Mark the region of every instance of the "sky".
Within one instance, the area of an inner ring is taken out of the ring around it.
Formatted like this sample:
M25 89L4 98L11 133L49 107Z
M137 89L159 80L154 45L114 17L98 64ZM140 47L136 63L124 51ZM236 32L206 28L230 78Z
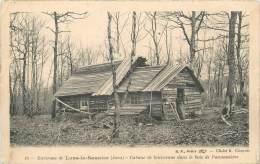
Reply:
M82 20L75 20L73 23L69 24L67 28L71 30L70 34L72 38L76 44L81 44L84 46L90 47L94 49L101 45L104 45L106 41L107 37L107 12L103 11L105 12L92 12L88 13L88 17L86 19ZM124 46L129 48L130 50L130 44L131 22L131 15L129 18L128 15L130 13L122 13L122 18L120 18L120 22L122 27L127 17L128 17L128 22L122 33L122 37L124 41ZM174 42L174 47L172 48L179 52L179 47L184 46L186 46L182 44L187 44L183 41L183 37L181 34L178 30L174 30L175 33L171 35L175 38L171 40L177 41L178 42ZM151 39L150 36L146 36L143 40L138 43L137 48L137 53L140 53L140 55L144 55L148 52L145 52L149 49L147 48L148 44L147 42ZM140 38L145 35L146 31L143 28L140 33ZM149 23L145 28L149 29ZM162 38L162 43L164 40L164 38ZM113 22L112 24L112 30L113 28ZM113 38L113 33L112 36Z
M68 25L71 30L71 36L75 42L81 43L86 46L92 47L94 48L100 45L104 44L104 40L106 39L106 32L107 20L106 13L100 13L94 12L92 13L88 13L88 15L86 19L80 20L75 20L72 24Z
M71 32L62 34L61 38L66 35L70 35L73 44L77 46L86 47L95 50L99 49L101 47L105 48L105 45L107 41L107 24L108 20L106 11L102 12L89 12L86 19L75 20L70 23L65 25L61 25L60 30L67 30ZM178 57L180 50L183 53L188 53L187 44L183 37L182 33L177 29L171 31L173 56ZM128 19L125 27L122 32L121 37L123 41L124 46L128 53L130 53L131 42L130 38L131 30L131 16L129 12L125 13L122 13L120 20L120 26L122 27L126 19ZM140 34L140 38L145 38L137 43L137 55L143 56L147 56L149 50L148 46L153 46L150 35L146 35L146 30L149 30L149 23L147 23L144 28L141 29ZM35 14L40 18L44 20L47 27L53 28L54 24L53 20L48 16L40 13ZM49 75L51 62L51 55L49 59L45 65L44 73L43 75L43 79L47 79ZM55 38L53 34L49 29L45 28L44 30L45 36L50 43ZM163 44L162 45L162 55L164 54L165 48ZM162 36L161 43L165 42L165 38L166 37ZM52 52L51 43L49 49L50 55ZM144 15L140 17L142 20L145 16ZM114 24L112 22L112 30ZM159 26L159 32L161 30Z
M108 20L106 10L101 12L88 12L86 19L75 20L71 23L59 25L61 30L71 31L68 33L61 33L60 39L66 35L70 35L73 44L77 47L87 47L93 50L97 50L100 48L106 49L107 35L107 24ZM184 38L183 32L178 28L169 31L170 44L172 48L172 59L175 60L180 57L180 52L182 53L182 57L189 54L189 50L187 41ZM144 38L137 42L137 54L148 58L149 48L147 47L153 47L151 36L147 35L147 31L151 28L149 20L146 19L146 23L142 25L140 31L139 38ZM126 21L126 25L122 32L121 36L123 44L126 50L126 53L130 53L131 47L131 42L130 38L131 32L131 12L121 12L120 21L120 29ZM47 27L54 28L54 21L48 15L41 13L34 13L32 14L38 17L44 21L46 26L43 30L44 35L49 42L48 53L51 54L53 53L52 46L54 35ZM163 27L159 24L158 31L158 37L161 37L161 46L162 50L160 55L166 56L165 45L165 35L161 33L163 31ZM50 72L52 60L52 55L49 55L49 58L45 65L43 76L43 79L48 79ZM216 32L208 29L206 38L212 35L216 34ZM199 32L199 38L203 39L205 33ZM143 12L140 19L141 22L145 18L145 14ZM203 74L206 74L206 70L204 66L202 73L202 78L204 77ZM113 21L112 23L112 30L115 29ZM166 22L160 22L160 24L164 24ZM122 49L123 49L121 44L121 52L123 52ZM138 17L140 13L137 12ZM112 32L112 38L114 35ZM207 55L213 55L208 53Z

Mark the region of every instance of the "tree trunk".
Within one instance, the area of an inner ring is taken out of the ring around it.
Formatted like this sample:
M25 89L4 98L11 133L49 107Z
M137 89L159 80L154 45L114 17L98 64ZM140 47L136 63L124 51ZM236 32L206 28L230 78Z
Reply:
M29 57L27 57L29 44L29 38L28 34L24 34L26 35L25 38L24 48L25 52L23 54L23 59L22 57L23 62L22 77L22 93L23 109L23 114L27 115L28 113L28 104L26 104L30 101L27 101L28 96L27 98L26 80L26 70L27 72L27 76L29 75ZM28 79L27 77L27 84L28 84L29 77ZM28 59L28 62L27 61ZM27 65L28 64L28 67Z
M153 40L155 48L156 66L157 65L161 64L160 63L159 50L159 41L157 37L157 20L156 15L157 17L157 12L154 12L152 15L152 24Z
M68 45L66 46L68 46L69 60L70 73L70 77L72 75L73 71L73 66L72 53L71 46L68 40Z
M121 56L119 53L121 52L119 52L120 50L120 37L119 22L119 12L117 12L115 17L116 21L115 24L116 22L116 53Z
M221 63L219 63L218 66L218 72L217 85L217 95L219 98L220 94L220 76L221 76L220 72L221 68ZM219 60L219 62L220 62L220 61Z
M136 13L137 12L133 11L132 24L132 33L131 37L132 45L132 49L131 53L132 52L130 57L131 63L129 73L131 75L132 73L134 68L133 67L133 59L136 54L135 55L136 51ZM129 93L129 89L131 84L132 78L131 80L131 76L129 77L128 81L129 80L126 88L126 92L124 94L121 102L121 106L125 106L124 105L127 99Z
M214 70L213 81L213 87L212 85L213 93L213 94L214 99L216 96L216 92L217 94L216 89L216 80L217 70L215 66Z
M26 114L27 114L27 110L26 99L26 88L25 84L26 78L26 67L27 63L26 59L26 55L24 52L23 59L23 67L22 71L23 69L22 78L22 95L23 109L23 113Z
M57 14L58 13L54 12L54 16L55 30L55 34L54 49L53 63L54 68L53 77L53 94L57 93L56 92L57 86L57 57L58 41L58 35L59 31L58 24L58 19ZM56 116L56 105L53 105L52 108L52 118L55 118ZM53 104L57 104L56 103L54 98L53 102L54 100Z
M208 101L208 105L209 107L209 103L211 99L211 64L212 60L210 57L210 60L208 64L208 95L207 93Z
M132 43L131 56L135 56L136 52L136 13L134 10L133 14L132 19L133 20L132 27L131 39Z
M238 21L237 42L236 52L237 56L237 63L239 79L239 104L242 105L243 95L244 86L243 73L241 62L240 52L241 46L241 33L242 17L242 12L240 12L242 11L238 12Z
M190 46L190 63L192 70L194 69L195 51L195 44L196 28L196 12L194 11L192 11L191 24L191 31Z
M221 73L221 85L220 89L221 87L220 94L222 97L223 99L223 94L224 80L224 73L225 61L222 66Z
M12 85L11 87L12 82L12 78L11 73L9 68L9 87L10 101L9 107L10 109L10 115L13 115L14 113L14 103L13 98L14 96L12 90Z
M112 133L112 138L118 138L119 136L119 118L120 116L118 112L119 108L119 98L117 90L118 90L118 87L116 83L116 71L114 61L113 53L113 49L111 41L111 24L112 16L109 11L108 14L108 25L107 29L108 35L109 53L111 64L112 71L113 83L113 91L115 102L115 108L113 120L114 124L114 127Z
M227 59L229 71L228 81L227 90L225 101L225 104L228 109L227 113L228 117L229 117L232 111L232 108L234 104L234 97L235 81L236 75L235 77L236 72L235 65L236 67L235 58L234 48L235 46L235 29L237 16L237 12L233 11L231 11L231 17L229 21L229 35L228 50L228 54Z

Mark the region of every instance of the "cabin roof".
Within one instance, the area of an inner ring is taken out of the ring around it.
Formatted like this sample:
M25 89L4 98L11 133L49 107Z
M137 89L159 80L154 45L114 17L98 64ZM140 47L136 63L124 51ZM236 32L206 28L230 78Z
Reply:
M132 64L134 68L135 67L137 66L137 62L140 57L139 56L135 56L132 60L131 57L125 58L120 64L116 70L116 85L119 85L124 78L126 77L129 72L129 71ZM93 94L94 96L103 95L111 95L113 92L113 78L111 75L106 82Z
M98 89L112 76L110 63L104 63L102 64L92 65L79 68L78 70L74 72L70 78L63 84L55 94L55 96L69 96L74 95L91 94L97 92ZM115 67L117 68L122 61L115 61Z
M105 63L92 65L89 65L81 67L72 74L76 74L81 73L87 74L90 74L101 73L109 71L111 72L111 63L109 62ZM117 60L115 61L114 62L114 63L116 67L116 69L119 65L120 64L122 63L122 60Z
M203 88L198 80L194 75L192 70L191 70L185 65L174 65L170 63L166 65L162 66L153 66L137 67L137 62L138 57L133 58L134 71L129 75L129 71L131 64L130 59L126 59L122 61L115 61L116 73L116 84L119 85L118 92L125 92L129 83L130 79L131 83L128 89L128 91L134 92L143 91L160 91L163 87L169 83L169 81L185 68L187 68L190 73L192 77L198 85L201 92L203 91ZM72 75L56 93L55 96L70 96L75 95L90 94L94 96L103 95L111 95L113 92L111 67L110 63L105 63L103 64L93 65L80 68L79 70L72 74Z
M184 69L186 68L190 74L197 85L200 91L203 92L204 90L201 84L197 78L195 76L192 70L185 64L184 65L176 64L168 63L170 64L165 65L160 71L152 80L143 90L144 91L159 91L164 87L175 77Z
M131 81L131 83L128 89L128 90L132 92L141 91L147 86L158 73L163 67L164 66L148 66L144 67L137 67L134 71L127 79L123 81L118 90L120 92L125 92L127 89L128 84L129 86L129 81Z

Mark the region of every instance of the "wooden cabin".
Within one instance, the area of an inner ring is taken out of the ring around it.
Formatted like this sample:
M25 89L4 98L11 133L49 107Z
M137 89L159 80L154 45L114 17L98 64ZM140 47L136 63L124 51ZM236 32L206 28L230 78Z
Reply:
M131 65L131 60L129 58L122 61L115 61L116 73L116 83L118 86L118 90L121 104L120 111L120 115L134 115L142 113L145 113L152 117L168 119L176 118L181 119L188 119L195 112L201 110L201 94L203 90L202 86L189 67L185 65L174 65L170 63L166 65L154 66L140 66L138 61L141 58L135 57ZM103 63L105 64L100 64L83 67L74 73L72 75L57 92L55 96L58 100L67 106L92 113L105 112L109 114L113 114L114 102L111 67L110 63ZM132 72L130 70L132 64Z

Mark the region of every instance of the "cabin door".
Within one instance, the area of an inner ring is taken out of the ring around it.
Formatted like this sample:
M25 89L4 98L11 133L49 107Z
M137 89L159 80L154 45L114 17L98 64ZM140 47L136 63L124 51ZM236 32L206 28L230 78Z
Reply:
M178 114L180 118L180 119L184 119L184 89L182 88L177 88L177 93L176 106Z

